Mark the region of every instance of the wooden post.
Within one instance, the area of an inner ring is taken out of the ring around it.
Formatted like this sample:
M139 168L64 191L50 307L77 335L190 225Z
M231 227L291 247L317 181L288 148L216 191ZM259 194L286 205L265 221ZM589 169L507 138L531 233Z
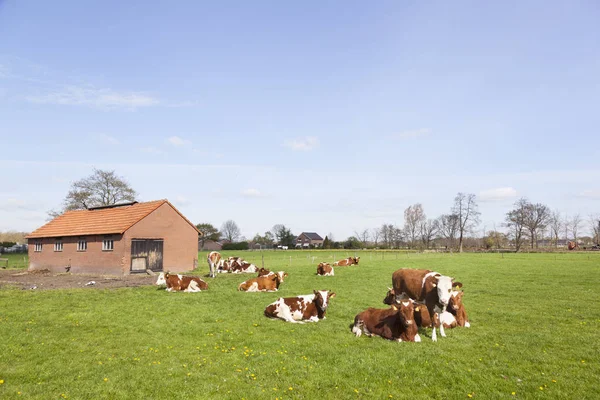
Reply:
M262 268L264 268L264 253L261 252L262 260Z

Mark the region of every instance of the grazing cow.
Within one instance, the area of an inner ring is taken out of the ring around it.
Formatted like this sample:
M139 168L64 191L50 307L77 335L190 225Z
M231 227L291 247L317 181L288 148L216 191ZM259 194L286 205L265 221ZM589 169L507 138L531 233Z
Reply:
M331 267L329 263L322 262L318 265L317 270L317 275L324 276L334 276L334 270L332 266Z
M414 318L414 309L413 302L409 299L404 299L397 305L393 303L389 309L381 309L369 308L355 316L352 332L358 337L364 332L368 336L378 336L390 340L395 340L399 342L420 342L421 338L418 334L418 328Z
M160 273L156 283L157 286L166 285L166 291L200 292L202 290L208 290L208 284L200 278L196 277L185 276L178 274L171 274L168 272L164 273Z
M435 311L435 306L440 307L442 313L446 311L451 295L453 285L452 278L429 270L399 269L393 273L392 277L393 289L396 300L404 298L414 299L417 303L424 303L427 308L430 315L441 313ZM434 323L435 317L431 320L432 336L432 340L437 342L436 328ZM439 326L441 336L446 337L443 324ZM453 283L457 286L463 286L459 283Z
M291 323L304 323L304 321L315 322L325 318L325 314L329 305L329 299L335 297L335 293L326 290L320 291L315 290L313 294L294 297L282 298L267 306L264 312L265 316L272 318L278 318Z
M215 267L221 264L221 255L219 252L213 251L209 253L207 257L207 261L209 265L209 276L213 278L217 275L216 274Z
M255 273L258 271L258 267L256 265L249 263L245 261L241 261L241 263L237 263L232 265L230 271L230 272L235 274L242 273Z
M266 291L270 292L277 291L279 287L282 282L281 275L273 273L270 275L261 276L253 278L241 283L238 287L239 291L253 292Z

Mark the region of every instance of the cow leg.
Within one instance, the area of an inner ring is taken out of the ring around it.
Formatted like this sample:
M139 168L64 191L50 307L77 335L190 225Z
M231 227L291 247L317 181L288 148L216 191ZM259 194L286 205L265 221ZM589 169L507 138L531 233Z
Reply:
M432 341L436 342L437 340L437 336L435 322L435 312L434 305L426 302L426 306L428 310L431 317L432 338Z
M352 332L356 335L354 336L359 337L361 336L363 332L364 322L360 320L356 320L352 329Z
M440 323L440 334L442 337L446 337L446 336L444 328L444 324L442 323ZM442 321L441 320L441 316L446 310L447 306L445 305L444 305L441 313L438 313L438 320Z

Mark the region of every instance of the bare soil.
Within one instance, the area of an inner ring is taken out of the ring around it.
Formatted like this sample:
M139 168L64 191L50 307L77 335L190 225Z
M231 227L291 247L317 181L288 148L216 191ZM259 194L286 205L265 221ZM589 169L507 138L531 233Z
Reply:
M29 272L25 270L0 270L0 289L7 287L16 287L26 290L41 290L64 289L78 288L93 289L112 289L117 288L147 286L152 285L156 282L157 276L152 276L145 274L118 276L83 274L57 273L53 273L47 270L35 271Z

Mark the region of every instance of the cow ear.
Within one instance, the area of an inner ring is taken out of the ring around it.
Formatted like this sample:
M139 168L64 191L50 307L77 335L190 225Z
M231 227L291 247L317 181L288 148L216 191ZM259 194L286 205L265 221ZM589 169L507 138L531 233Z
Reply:
M418 307L417 306L414 310L415 312L419 312L420 308Z
M393 294L393 289L389 287L388 286L388 291L392 292Z
M392 303L391 308L395 311L397 311L399 309L394 305Z
M336 296L337 295L333 292L331 292L330 294L329 292L328 298L331 298Z
M453 288L455 287L462 288L463 286L464 285L460 282L453 282L452 286Z

